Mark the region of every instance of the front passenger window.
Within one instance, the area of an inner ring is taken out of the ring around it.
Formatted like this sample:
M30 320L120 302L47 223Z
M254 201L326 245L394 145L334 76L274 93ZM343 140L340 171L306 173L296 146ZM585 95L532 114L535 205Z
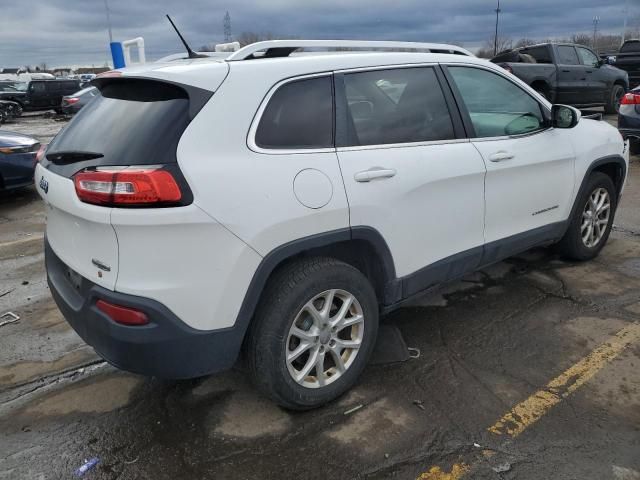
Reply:
M499 75L482 69L467 67L452 67L448 67L468 111L474 128L476 138L497 137L527 134L545 128L546 124L540 104L523 89Z

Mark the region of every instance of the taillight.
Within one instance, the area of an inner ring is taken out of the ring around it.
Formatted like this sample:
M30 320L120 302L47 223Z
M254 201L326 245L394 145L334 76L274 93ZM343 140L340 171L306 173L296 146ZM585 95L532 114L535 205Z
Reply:
M80 200L86 203L107 206L163 206L169 204L177 204L182 198L182 192L172 173L159 167L115 167L113 168L103 168L78 172L74 177L75 189Z
M621 105L640 105L640 94L636 94L631 92L629 92L622 97L621 101Z
M99 299L96 303L96 307L110 318L117 323L130 326L139 326L149 324L149 319L145 313L132 308L113 304Z
M63 99L63 102L67 104L67 105L71 105L76 103L81 99L74 97L70 98Z

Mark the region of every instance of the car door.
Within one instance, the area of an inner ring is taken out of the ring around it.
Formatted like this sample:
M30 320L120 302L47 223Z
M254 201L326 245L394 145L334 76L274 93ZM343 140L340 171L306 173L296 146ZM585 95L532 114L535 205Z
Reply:
M588 103L583 98L586 82L586 75L585 68L580 62L578 56L574 47L570 45L558 45L556 48L556 55L558 87L557 86L558 93L556 103L563 103L572 105L576 105Z
M39 81L31 81L29 84L28 90L30 105L28 105L32 108L43 108L47 106L46 101L47 96L46 91L46 87L45 82Z
M463 112L473 144L483 156L487 170L485 185L485 236L486 244L484 263L516 253L547 239L552 239L562 227L569 214L574 187L574 150L567 130L549 128L549 112L530 93L497 70L479 66L449 65L446 71Z
M350 209L350 223L352 227L366 226L377 230L385 240L392 254L397 276L403 278L402 292L405 297L431 285L457 276L479 265L483 243L485 166L479 153L464 136L462 125L440 68L433 66L388 67L363 71L347 71L336 74L336 145Z
M608 81L608 77L605 72L600 67L601 65L598 57L589 49L585 47L576 47L581 63L585 67L586 79L586 87L584 95L585 102L592 103L605 103L609 92Z

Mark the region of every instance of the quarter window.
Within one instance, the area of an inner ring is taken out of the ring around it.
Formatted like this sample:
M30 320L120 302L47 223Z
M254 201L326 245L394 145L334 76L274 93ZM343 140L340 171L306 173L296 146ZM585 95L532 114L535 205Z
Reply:
M280 87L271 98L262 116L256 132L255 141L259 147L270 149L297 149L328 148L333 147L333 90L331 77L304 79L291 82Z
M462 67L448 67L450 72L460 93L471 118L476 137L494 137L518 135L530 133L545 127L545 123L540 104L532 97L519 87L501 76L478 68Z
M451 117L440 85L432 67L380 70L347 74L344 78L347 107L347 137L346 146L374 145L444 140L455 138Z
M558 46L558 52L559 56L558 63L565 65L579 65L580 63L574 47L570 46Z

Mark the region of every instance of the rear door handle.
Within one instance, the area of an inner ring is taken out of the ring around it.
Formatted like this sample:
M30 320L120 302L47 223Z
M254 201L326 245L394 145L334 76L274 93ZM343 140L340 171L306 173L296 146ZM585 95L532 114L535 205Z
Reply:
M393 177L397 173L395 169L388 169L377 167L373 167L367 170L358 172L354 174L355 181L360 182L368 182L374 179L389 178Z
M508 152L502 151L493 154L489 156L489 160L492 162L499 162L514 159L515 155Z

